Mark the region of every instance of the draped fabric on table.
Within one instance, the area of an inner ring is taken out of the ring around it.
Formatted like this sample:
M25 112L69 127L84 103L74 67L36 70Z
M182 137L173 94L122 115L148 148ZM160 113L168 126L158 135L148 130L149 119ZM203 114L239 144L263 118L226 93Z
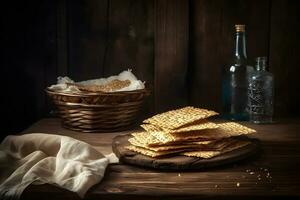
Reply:
M112 154L105 156L86 143L64 136L37 133L18 136L7 136L0 146L0 199L18 199L26 187L31 184L42 184L46 183L53 184L71 191L76 192L82 199L89 188L102 180L106 168L109 163L118 162L118 159Z

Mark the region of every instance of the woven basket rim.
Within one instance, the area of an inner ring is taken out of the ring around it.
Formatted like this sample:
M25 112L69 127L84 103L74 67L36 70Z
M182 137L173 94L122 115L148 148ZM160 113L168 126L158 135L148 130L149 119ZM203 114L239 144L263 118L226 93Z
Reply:
M129 106L133 105L140 104L144 101L142 100L138 101L135 101L122 103L112 104L89 104L77 103L65 102L57 101L53 101L55 105L64 106L71 106L78 107L95 108L107 107L106 108L109 106L119 106L117 107L124 106Z
M52 90L48 88L46 88L45 91L50 94L59 95L61 95L71 97L84 97L101 96L116 96L123 95L134 94L145 93L145 95L149 95L150 94L150 90L147 88L130 91L126 91L112 92L83 92L77 93L71 92L73 93L68 92L64 92Z

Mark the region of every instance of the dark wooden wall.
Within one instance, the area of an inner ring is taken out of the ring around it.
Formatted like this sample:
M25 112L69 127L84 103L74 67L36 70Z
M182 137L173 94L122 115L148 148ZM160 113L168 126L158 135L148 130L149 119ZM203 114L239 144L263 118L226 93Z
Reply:
M76 80L82 80L112 75L131 67L139 79L147 81L153 88L152 95L148 100L143 111L146 115L189 104L221 111L220 90L220 79L222 67L230 62L233 46L234 24L243 23L247 25L248 41L248 54L252 64L256 56L269 56L270 71L274 73L276 86L275 111L277 117L291 117L300 116L299 73L299 58L300 48L299 39L300 5L297 1L277 0L117 0L45 0L43 1L22 1L1 7L2 36L1 40L2 104L4 119L2 125L3 135L19 131L41 117L47 116L52 107L43 90L48 86L56 82L56 77L66 75Z
M248 55L251 64L254 65L254 58L260 56L268 56L269 60L269 70L275 75L275 117L286 117L299 116L300 108L298 104L300 97L298 93L300 85L299 68L300 41L298 37L300 30L300 5L298 1L280 0L226 0L222 1L216 0L193 0L190 4L190 51L189 66L190 70L189 77L191 79L190 90L190 103L194 105L203 106L213 109L221 110L220 92L220 81L221 67L229 63L232 54L233 38L234 31L233 26L238 23L246 24L247 33Z

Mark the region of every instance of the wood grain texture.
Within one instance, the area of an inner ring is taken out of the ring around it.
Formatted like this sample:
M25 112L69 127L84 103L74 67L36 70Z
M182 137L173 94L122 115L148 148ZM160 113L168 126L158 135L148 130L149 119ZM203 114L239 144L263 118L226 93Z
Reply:
M197 0L191 2L190 27L191 25L190 42L190 50L191 48L189 71L190 86L189 99L192 104L199 106L221 111L221 74L222 68L230 64L233 57L234 37L235 31L234 24L246 24L248 57L251 65L253 65L255 57L264 55L268 55L269 14L269 0L258 1L244 0L217 1Z
M222 12L223 6L222 1L196 1L191 1L190 36L190 48L191 50L189 63L189 100L192 105L213 109L220 111L221 105L220 98L221 100L221 69L223 60L222 49L225 48L224 39L222 36Z
M275 80L275 114L278 116L295 116L299 115L300 111L299 103L300 97L296 91L300 91L299 76L299 68L294 66L298 66L300 62L299 51L300 53L300 42L299 38L300 32L300 25L299 27L300 17L299 12L300 6L299 2L293 1L282 1L272 0L270 27L271 25L270 38L270 53L269 57L270 71L274 74Z
M155 107L157 112L159 112L184 105L187 103L187 77L188 55L189 25L189 8L188 1L174 0L176 1L168 0L155 0L155 74Z
M148 0L144 1L130 0L113 0L109 1L108 32L108 43L104 71L104 76L109 76L113 74L117 74L124 70L131 68L138 78L153 84L153 66L154 52L153 45L154 47L153 24L153 1Z
M248 55L253 65L255 56L267 55L270 59L270 70L275 74L275 113L276 117L285 116L299 116L300 111L298 104L300 96L297 92L299 88L299 37L299 1L271 0L219 0L174 0L147 0L143 1L135 0L60 0L56 1L46 0L42 2L31 1L15 4L11 2L3 8L1 15L3 28L1 69L3 90L6 97L1 99L4 110L3 135L21 130L37 119L49 113L52 108L49 100L45 98L44 88L56 81L56 76L67 75L77 80L93 78L115 74L127 68L132 68L137 77L145 81L152 86L152 94L142 111L141 120L152 114L187 104L204 107L221 111L220 92L221 68L229 62L232 54L234 23L245 23L247 28L248 50Z
M283 120L276 123L278 124L262 125L255 125L243 122L242 124L250 127L256 129L258 133L252 136L261 141L262 149L262 153L258 156L233 164L199 171L175 172L161 172L161 171L119 164L109 166L102 182L89 190L85 199L181 199L279 199L299 199L300 195L300 175L298 167L300 163L300 135L299 137L300 126L299 119L295 120ZM61 128L59 119L43 119L22 133L39 132L51 133L70 136L88 143L94 147L105 154L112 152L111 143L114 136L121 134L126 134L130 132L106 133L99 134L74 132ZM74 193L48 185L34 186L32 185L27 188L20 199L40 199L41 196L46 199L79 199Z
M108 16L107 20L108 26L108 37L107 39L105 57L103 69L103 74L105 77L118 74L124 70L131 69L138 79L146 82L147 86L150 86L151 92L153 94L154 70L154 13L153 0L146 0L142 1L136 0L110 0L108 7ZM142 110L141 118L144 118L154 111L154 99L152 94L143 107Z

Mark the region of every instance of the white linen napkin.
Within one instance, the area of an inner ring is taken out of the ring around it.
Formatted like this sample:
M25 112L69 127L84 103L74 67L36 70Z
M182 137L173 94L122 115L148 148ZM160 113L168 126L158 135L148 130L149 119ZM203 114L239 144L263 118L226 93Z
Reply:
M0 145L0 199L18 199L26 187L30 184L42 184L46 183L53 184L66 189L77 193L82 199L90 187L101 181L104 175L105 170L108 164L118 162L118 158L113 154L105 156L96 150L90 145L81 141L65 136L37 133L32 134L27 134L19 136L7 136Z
M81 85L104 85L114 80L122 80L120 81L128 80L130 81L130 85L126 87L123 88L110 91L110 92L131 91L145 88L145 82L141 82L143 81L137 79L135 75L133 74L131 69L128 69L115 76L111 76L107 78L104 78L94 79L78 82L77 83ZM67 77L58 77L57 80L57 84L51 85L49 89L62 92L76 93L81 92L78 88L77 86L71 85L66 84L69 83L75 83L71 78Z

